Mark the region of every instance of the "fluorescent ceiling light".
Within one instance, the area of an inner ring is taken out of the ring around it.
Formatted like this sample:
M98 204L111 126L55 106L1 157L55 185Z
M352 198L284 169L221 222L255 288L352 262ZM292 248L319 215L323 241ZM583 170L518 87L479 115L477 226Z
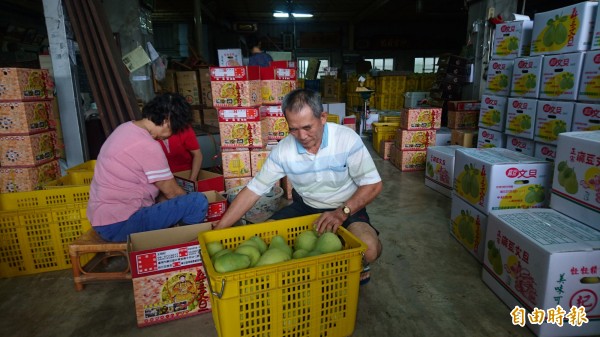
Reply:
M313 14L301 13L292 13L292 15L296 18L309 18L313 17Z
M313 17L313 14L301 13L291 13L292 16L296 18L309 18ZM289 13L283 12L274 12L273 15L274 17L279 18L287 18L289 17Z
M281 18L288 18L289 16L289 14L288 13L280 12L274 12L273 15L274 17Z

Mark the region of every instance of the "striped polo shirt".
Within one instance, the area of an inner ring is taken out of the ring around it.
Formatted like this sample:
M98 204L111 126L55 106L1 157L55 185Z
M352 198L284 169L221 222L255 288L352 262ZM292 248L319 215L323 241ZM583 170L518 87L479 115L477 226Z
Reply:
M266 194L278 180L285 176L290 180L294 188L303 199L306 204L315 208L337 208L349 199L361 185L373 184L382 180L368 151L359 135L353 130L347 127L331 123L326 123L322 143L317 154L308 153L293 136L289 135L278 143L272 151L263 165L261 170L247 186L250 190L259 195Z

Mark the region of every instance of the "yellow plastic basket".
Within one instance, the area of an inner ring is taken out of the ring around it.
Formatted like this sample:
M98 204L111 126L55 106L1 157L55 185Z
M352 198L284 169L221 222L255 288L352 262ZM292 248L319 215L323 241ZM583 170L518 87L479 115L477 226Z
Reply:
M373 148L378 154L380 150L380 145L381 141L394 140L396 134L396 130L401 127L399 122L395 123L386 123L375 122L372 123L373 137Z
M46 207L65 206L80 204L87 204L89 197L89 193L90 187L82 185L58 189L44 190L39 190L27 192L7 193L0 194L0 211L25 211L31 209Z
M58 207L44 208L22 211L0 212L0 245L2 253L0 257L0 277L10 277L66 269L71 267L68 245L92 227L86 217L85 204Z
M45 184L44 188L47 189L58 188L71 187L79 185L90 185L93 177L94 171L73 171L58 179L49 182Z
M298 234L313 228L313 222L319 215L307 216L199 233L201 255L209 284L213 317L219 337L239 336L350 336L354 330L357 310L360 273L362 269L362 258L366 249L366 245L345 229L340 227L337 233L343 241L343 251L288 261L276 264L225 273L216 272L207 252L206 243L216 241L221 242L225 248L234 249L242 242L255 235L269 243L273 236L280 235L287 240L288 245L292 246L295 238Z
M334 114L328 114L327 117L327 122L329 122L339 124L339 116Z
M67 169L66 172L69 173L83 171L94 171L96 163L96 160L90 160L80 164Z

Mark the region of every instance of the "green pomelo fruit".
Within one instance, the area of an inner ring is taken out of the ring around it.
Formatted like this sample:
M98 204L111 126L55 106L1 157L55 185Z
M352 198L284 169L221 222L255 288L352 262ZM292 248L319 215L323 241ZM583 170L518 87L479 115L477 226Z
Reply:
M215 260L219 257L221 256L233 252L229 249L222 249L222 250L216 253L212 256L212 259Z
M211 255L211 257L216 253L224 249L224 247L221 242L217 241L213 241L206 244L207 250L210 257Z
M274 264L290 260L292 258L286 252L278 248L269 248L259 259L255 266L257 267L262 266Z
M295 239L294 248L296 250L302 249L307 251L308 252L313 250L316 244L318 237L313 230L309 230L299 234Z
M566 191L570 194L576 194L578 191L578 183L575 172L571 168L571 172L569 176L565 178L564 183L564 187Z
M282 236L278 235L275 235L271 240L268 250L275 248L277 248L287 253L290 258L291 258L293 252L292 248L288 246L285 240Z
M220 273L224 273L238 270L247 268L250 266L251 260L247 255L239 254L235 252L231 252L220 256L215 260L214 265L216 271Z
M307 256L305 257L312 257L317 256L322 254L321 252L315 249L315 250L308 252Z
M256 236L251 237L250 240L253 240L257 245L261 254L264 253L267 249L268 248L266 243L265 243L263 239L258 236L254 235Z
M342 249L342 245L341 241L337 235L331 232L325 232L318 238L316 243L315 250L316 250L322 253L328 253L340 251Z
M304 249L299 249L293 252L292 257L294 259L297 259L305 257L308 255L309 251L308 251Z
M249 266L254 266L258 261L261 256L261 254L258 248L250 245L241 245L233 252L240 254L245 255L249 257L251 261Z

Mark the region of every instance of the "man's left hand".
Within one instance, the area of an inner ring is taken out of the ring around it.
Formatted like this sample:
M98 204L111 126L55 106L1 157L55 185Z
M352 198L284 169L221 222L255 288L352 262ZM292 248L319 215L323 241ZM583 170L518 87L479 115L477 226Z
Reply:
M315 228L319 234L330 231L335 233L340 225L346 220L346 217L340 209L334 209L336 210L324 212L314 223Z

